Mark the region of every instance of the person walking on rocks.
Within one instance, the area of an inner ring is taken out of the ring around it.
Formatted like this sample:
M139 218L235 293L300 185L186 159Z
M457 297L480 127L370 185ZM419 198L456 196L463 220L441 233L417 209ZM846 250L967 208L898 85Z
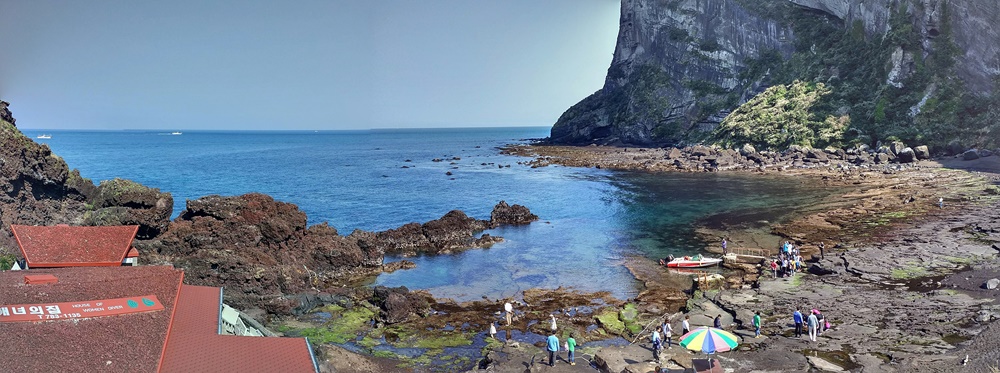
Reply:
M662 327L658 326L653 332L651 338L653 359L658 365L660 361L660 353L662 346L662 340L660 336L660 332L662 331Z
M685 318L682 322L682 336L688 334L690 331L690 324L689 320L690 318L689 316L685 316Z
M723 255L724 255L728 254L727 247L727 240L728 239L724 238L722 240L722 247Z
M495 324L492 320L490 323L489 333L491 338L494 339L495 339L495 334L497 333L496 329Z
M800 338L802 334L803 328L803 316L797 307L793 314L793 319L795 326L795 337Z
M507 326L510 326L512 323L513 310L512 305L510 302L506 302L504 306L506 320Z
M575 333L571 332L566 342L567 346L569 365L575 365L575 348L577 343L574 337Z
M774 278L778 278L778 264L776 259L771 261L770 266L773 272Z
M820 242L818 246L820 253L821 259L825 259L825 244L824 242Z
M814 342L816 341L817 334L817 330L819 323L818 319L815 313L810 313L807 319L807 323L809 336L810 340Z
M757 313L756 311L752 320L752 325L754 326L755 330L755 338L760 338L761 334L761 318L758 310Z
M554 333L557 329L556 319L554 315L554 314L550 314L551 319L551 323L550 328Z
M721 314L718 314L714 320L713 326L718 329L722 329Z
M665 320L665 321L662 327L664 337L667 341L668 349L672 349L672 327L669 321L670 320Z
M825 331L824 325L825 327L826 320L823 314L818 310L814 309L815 310L812 310L815 314L817 318L818 322L817 331L817 336L822 334L822 332Z
M554 332L547 337L547 350L549 354L549 365L554 367L555 359L557 358L559 347L559 341L558 337L556 337Z

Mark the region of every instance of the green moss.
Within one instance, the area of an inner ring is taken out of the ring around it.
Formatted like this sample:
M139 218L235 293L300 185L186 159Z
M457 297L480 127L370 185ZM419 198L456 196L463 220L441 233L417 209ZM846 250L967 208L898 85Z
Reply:
M142 193L149 189L143 185L127 179L115 178L116 179L102 181L99 186L99 198L104 201L115 201L121 198L123 195L131 193Z
M402 356L396 354L390 351L378 350L380 351L375 351L371 354L375 357L379 358L398 359L402 359Z
M802 285L804 276L802 272L797 272L799 273L796 273L791 277L789 281L789 285L793 287L798 287Z
M973 258L958 257L950 256L946 256L942 259L944 259L949 262L958 265L969 265L974 261Z
M907 217L909 215L908 212L904 211L899 211L897 212L891 212L883 214L882 216L886 218L893 219L899 219Z
M356 342L360 346L366 348L370 350L381 343L379 339L374 338L370 335L366 335L364 338Z
M634 335L640 333L644 327L639 320L639 314L635 304L631 303L627 303L619 313L619 317L624 323L626 329Z
M438 336L433 336L421 338L413 343L412 347L434 349L439 349L447 347L454 347L471 345L473 341L461 333L452 333Z
M356 307L356 308L343 311L338 314L333 316L330 321L324 325L319 327L303 329L293 333L310 338L312 342L317 344L330 343L341 344L351 340L355 340L360 332L372 318L375 314L373 311L363 307Z
M907 280L926 276L930 274L928 270L925 268L917 266L912 266L910 267L893 269L891 272L891 278L898 280Z
M619 319L619 310L612 308L605 308L602 312L595 316L595 320L600 324L603 329L612 334L619 335L623 334L626 328L625 323Z
M504 343L497 339L491 338L485 338L486 345L480 350L483 355L490 351L497 350L501 349L504 345Z

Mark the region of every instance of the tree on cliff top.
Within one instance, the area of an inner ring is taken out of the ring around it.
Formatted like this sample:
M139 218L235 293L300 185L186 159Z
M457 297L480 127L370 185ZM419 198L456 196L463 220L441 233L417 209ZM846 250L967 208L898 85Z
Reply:
M769 88L739 107L724 119L710 137L711 142L728 148L750 144L759 149L784 149L792 145L819 147L830 145L839 142L848 123L848 117L837 118L830 116L822 121L815 120L810 108L823 96L829 94L830 90L821 83L805 83L797 80L787 85L777 85Z

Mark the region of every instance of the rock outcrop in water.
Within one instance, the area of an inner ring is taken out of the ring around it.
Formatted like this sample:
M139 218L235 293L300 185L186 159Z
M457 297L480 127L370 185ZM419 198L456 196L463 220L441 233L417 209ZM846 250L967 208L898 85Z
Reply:
M474 235L481 231L498 227L502 225L521 225L528 224L539 218L522 205L508 205L505 201L501 201L493 209L490 220L480 220L467 216L464 212L457 210L452 211L440 218L423 224L409 223L399 228L378 232L370 243L387 254L403 255L410 256L420 254L444 254L473 247L487 247L503 239L485 234L478 238Z
M14 119L7 107L8 103L0 101L0 256L5 249L7 254L20 255L10 229L10 224L39 225L70 224L81 225L140 224L140 238L150 237L161 232L168 222L172 203L170 194L129 181L116 180L96 186L89 179L83 178L77 170L71 170L61 158L52 153L47 145L37 143L20 132L14 125Z
M563 144L660 145L688 144L703 141L731 111L772 84L787 84L795 80L826 83L834 93L822 103L826 114L850 117L853 129L847 140L860 140L872 145L891 136L918 142L920 132L935 133L942 146L953 138L964 138L959 127L984 128L990 121L957 118L959 112L975 117L989 104L964 102L995 90L993 78L1000 74L1000 28L1000 3L994 1L898 0L789 0L767 1L727 0L622 0L620 27L616 48L603 88L567 110L552 127L551 142ZM927 107L936 100L955 99L946 106ZM964 141L988 141L965 134ZM908 133L896 127L909 127Z
M343 285L359 278L412 265L408 262L396 262L389 266L383 266L384 254L442 253L492 244L501 238L485 235L477 239L474 234L502 223L474 219L457 210L449 212L441 218L423 224L411 223L397 229L374 233L357 230L343 237L327 223L308 226L306 215L293 204L277 201L264 194L248 194L234 197L209 196L187 202L187 207L162 235L136 244L140 249L160 254L160 259L186 269L186 279L192 284L227 287L226 302L243 309L260 308L274 315L305 311L301 306L302 294L320 292ZM411 311L392 311L400 302L409 304L417 297L403 296L407 302L385 295L387 320L396 320ZM522 206L514 205L505 207L533 216Z
M139 249L159 253L163 260L185 269L187 282L194 284L226 287L225 299L228 303L244 309L259 308L272 313L287 314L299 305L295 294L321 289L346 277L357 274L378 273L382 264L382 252L359 246L354 236L340 236L335 228L323 224L307 227L306 215L292 204L277 201L264 194L248 194L234 197L209 196L187 202L187 207L178 218L171 222L166 232L154 239L138 243Z

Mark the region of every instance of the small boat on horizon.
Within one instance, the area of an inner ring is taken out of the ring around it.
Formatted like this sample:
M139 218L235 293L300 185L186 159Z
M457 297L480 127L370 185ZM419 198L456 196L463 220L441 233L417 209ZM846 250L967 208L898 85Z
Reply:
M36 137L38 139L51 139L52 137L51 135L43 134Z
M182 135L182 132L178 131L174 131L176 132L172 132L171 135Z
M687 256L673 259L665 263L666 267L671 268L700 268L714 266L719 264L724 260L720 258L707 258L700 255L696 255L693 257Z

